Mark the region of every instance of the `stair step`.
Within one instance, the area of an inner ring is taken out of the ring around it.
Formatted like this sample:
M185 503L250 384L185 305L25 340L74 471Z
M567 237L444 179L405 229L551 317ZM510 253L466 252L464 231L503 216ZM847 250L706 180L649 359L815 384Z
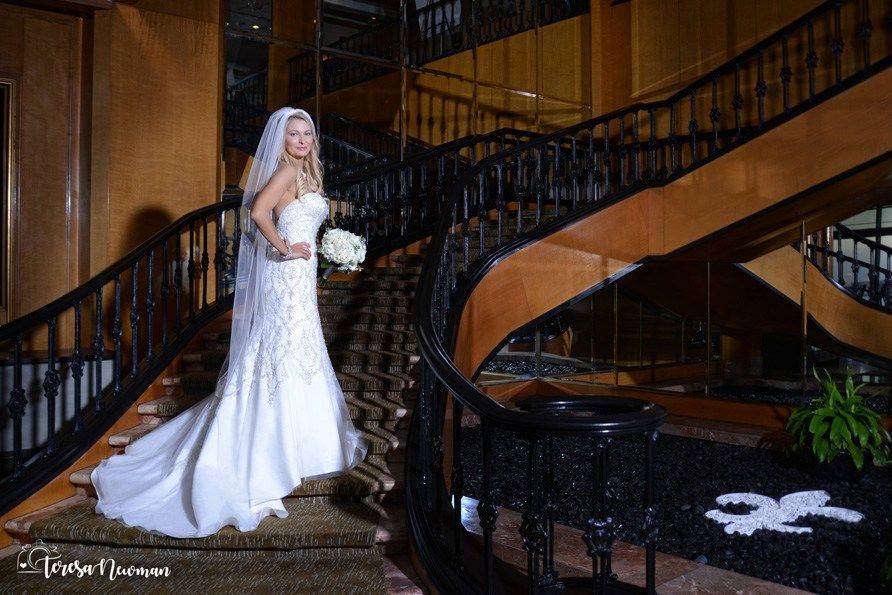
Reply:
M414 340L414 331L410 329L402 330L390 330L384 325L380 328L371 328L377 325L358 323L344 329L338 325L329 323L322 325L327 344L338 337L350 335L361 337L371 337L379 341L388 340L392 342ZM205 332L204 339L208 341L230 342L231 330L222 330L215 332Z
M323 497L284 498L285 507L289 514L285 519L272 516L264 518L255 530L243 532L228 525L214 535L202 538L175 538L159 535L124 525L94 512L96 499L88 498L54 514L30 522L28 535L31 540L42 539L45 543L58 541L131 547L180 548L211 550L230 550L289 549L327 547L369 547L375 544L378 531L379 508L371 502L333 502Z
M367 459L346 473L329 478L308 480L293 490L290 495L296 497L323 496L348 496L352 498L386 492L394 488L397 482L382 455L369 455ZM68 476L70 481L83 495L95 497L96 493L91 480L91 474L96 464L76 470ZM395 467L399 474L402 483L403 464L398 463Z
M360 294L336 295L324 294L317 297L317 303L321 305L333 305L347 307L374 306L399 306L410 307L412 304L413 297L399 295L379 296L367 296Z
M362 435L370 441L369 453L383 455L389 451L397 449L404 444L405 439L400 439L393 431L396 420L361 420L354 423L355 427L361 430ZM143 423L111 435L108 440L110 445L117 448L124 448L158 427L158 423L153 424Z
M402 418L407 414L407 410L403 403L402 396L402 391L344 391L345 400L353 420L393 420ZM173 389L172 393L140 404L137 411L142 415L165 419L175 416L208 395L201 392L194 392L186 394L182 389Z
M363 363L367 365L393 365L406 366L417 363L421 359L416 353L405 350L384 350L372 351L348 348L340 350L330 349L332 363L337 368L341 363L349 365ZM224 348L217 348L183 354L183 363L190 365L199 365L209 369L214 368L219 370L228 351L228 347ZM188 371L203 371L199 367Z
M343 391L378 391L399 390L412 387L415 383L415 378L407 372L383 372L376 370L374 366L367 366L364 370L346 371L334 370ZM181 372L162 377L162 385L168 388L182 388L185 395L196 394L204 396L209 395L216 387L216 381L218 376L217 372L198 371L194 372ZM168 391L167 396L172 396L176 393Z
M138 425L118 432L108 437L108 442L110 446L121 448L125 447L158 427L160 423L142 423Z
M362 279L338 281L329 280L323 287L323 291L330 289L349 289L357 291L361 291L368 288L389 290L394 291L400 291L406 293L412 293L415 289L417 285L417 281L413 279L386 279L375 276L371 276Z
M219 592L300 593L304 595L337 591L355 593L385 593L389 588L382 555L374 548L317 548L290 550L204 551L198 552L188 549L116 548L111 555L106 545L91 545L60 543L54 545L63 561L77 560L81 565L98 565L104 559L112 558L119 567L170 568L170 575L164 578L122 574L111 583L107 575L79 576L75 573L54 575L49 584L41 573L17 573L12 564L3 565L0 571L0 581L9 593L45 593L50 583L54 592L122 593L141 593L156 592L183 593L194 592L200 582L202 592ZM411 581L402 580L396 584L404 584Z

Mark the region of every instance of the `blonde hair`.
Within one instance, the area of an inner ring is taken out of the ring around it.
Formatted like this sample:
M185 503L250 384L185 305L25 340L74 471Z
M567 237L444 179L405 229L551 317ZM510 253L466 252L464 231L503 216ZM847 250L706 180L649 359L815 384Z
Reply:
M297 187L297 198L300 199L306 192L317 192L323 195L323 169L320 157L320 144L313 123L309 121L302 114L296 114L289 117L285 125L285 132L291 120L300 119L307 123L312 133L313 141L309 152L303 160L303 169L298 171L307 174L304 176L298 174L296 181ZM287 152L285 142L285 135L283 134L281 150L279 156L279 162L289 165L298 170L298 160Z

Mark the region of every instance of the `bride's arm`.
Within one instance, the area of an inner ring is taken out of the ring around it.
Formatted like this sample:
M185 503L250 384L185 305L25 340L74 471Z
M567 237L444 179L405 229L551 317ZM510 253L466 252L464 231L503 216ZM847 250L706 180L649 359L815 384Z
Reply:
M254 199L250 214L252 220L256 223L258 228L267 240L284 256L288 251L288 244L279 235L270 215L274 207L292 184L295 178L295 173L288 167L283 165L279 167L270 180Z

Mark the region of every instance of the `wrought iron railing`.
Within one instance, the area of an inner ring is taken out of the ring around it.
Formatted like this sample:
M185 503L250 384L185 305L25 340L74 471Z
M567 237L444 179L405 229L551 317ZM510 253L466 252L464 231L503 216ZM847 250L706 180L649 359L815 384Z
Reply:
M10 509L78 459L134 402L201 326L232 306L236 253L240 238L239 210L241 198L231 198L193 211L167 226L83 285L27 315L0 326L0 357L11 381L5 406L4 438L10 436L11 447L0 470L0 513Z
M856 299L892 312L892 248L878 243L839 223L832 227L832 238L829 242L811 235L807 244L807 255L813 264L821 270L827 278Z
M425 237L434 229L440 218L446 189L457 177L475 162L495 152L539 136L535 133L511 128L504 128L485 134L467 136L412 155L400 162L389 163L383 167L370 168L364 165L348 170L327 189L336 202L337 213L330 224L351 230L363 236L372 250L385 251Z
M505 588L512 575L506 562L497 577L493 537L498 517L495 496L496 471L491 467L493 431L508 432L529 443L526 493L510 495L525 502L520 535L528 555L526 568L519 577L532 592L573 584L555 574L552 523L555 495L549 482L551 457L540 464L539 447L568 434L587 437L593 443L593 462L608 449L614 433L641 437L651 457L661 414L655 408L627 409L615 417L599 413L595 402L590 416L506 409L479 391L453 361L459 321L471 291L501 258L577 220L648 187L665 185L871 76L890 65L889 2L847 1L827 2L665 100L634 106L572 126L495 154L469 168L449 190L425 260L415 302L415 323L421 352L420 389L407 443L406 494L408 517L418 555L435 587L446 592L493 592ZM611 546L617 534L610 505L608 474L596 462L589 487L594 501L584 534L584 545L592 561L592 572L586 588L604 593L611 582ZM482 532L482 563L476 541L462 525L463 474L461 420L466 409L480 418L483 435L483 485L478 510ZM645 587L651 594L655 589L654 553L657 528L649 464L645 472L644 520L640 540L646 548ZM452 419L451 431L445 431L445 419ZM445 452L451 452L451 463L446 467ZM544 472L544 485L535 479Z
M542 26L587 13L589 9L589 0L493 0L485 4L460 0L437 0L409 12L408 19L406 56L408 65L417 66L469 49L473 46L494 41ZM387 22L378 24L333 43L331 47L391 61L398 67L399 43L399 22ZM392 72L388 67L335 56L326 56L322 64L323 93L329 93ZM290 87L290 102L295 103L312 96L316 87L314 52L304 52L289 59Z

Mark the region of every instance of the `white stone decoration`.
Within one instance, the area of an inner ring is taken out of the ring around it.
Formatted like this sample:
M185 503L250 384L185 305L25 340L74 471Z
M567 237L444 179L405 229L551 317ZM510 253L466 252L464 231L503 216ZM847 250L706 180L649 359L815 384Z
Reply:
M722 495L715 499L718 505L737 504L745 504L756 508L746 514L731 514L716 510L711 510L705 513L706 517L725 525L724 530L727 534L736 533L749 536L759 529L796 533L811 533L813 528L796 526L790 524L807 515L818 515L852 523L862 521L863 515L856 511L839 507L825 506L831 497L824 490L797 492L784 496L778 501L770 497L754 493L734 493Z

